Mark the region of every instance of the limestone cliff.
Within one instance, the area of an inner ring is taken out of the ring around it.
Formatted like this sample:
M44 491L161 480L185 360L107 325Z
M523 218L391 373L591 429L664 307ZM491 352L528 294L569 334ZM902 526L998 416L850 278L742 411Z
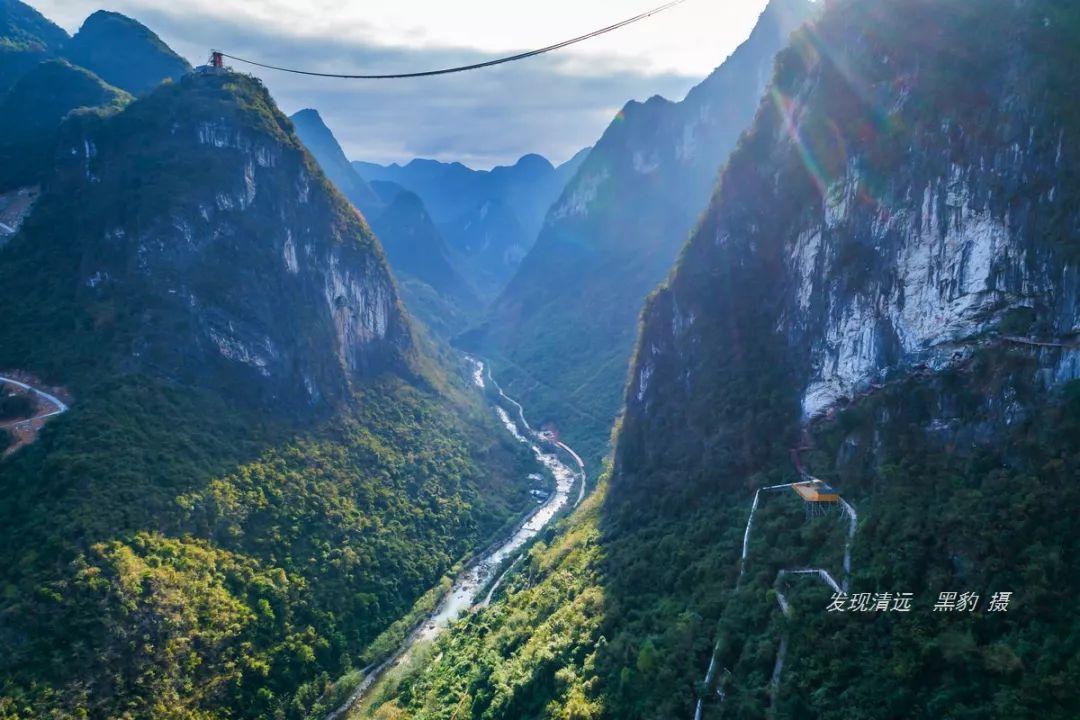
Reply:
M707 214L685 250L673 278L648 305L627 398L628 424L646 447L657 407L685 397L691 417L704 389L725 373L760 375L780 367L785 375L774 384L808 420L890 380L915 371L937 371L963 362L982 347L1000 342L1022 345L1039 358L1039 381L1047 387L1080 377L1077 247L1080 213L1076 200L1075 124L1056 84L1056 67L1037 50L1066 32L1050 4L993 2L993 12L958 8L949 3L913 3L894 39L877 33L882 18L902 14L895 3L838 3L822 22L804 32L780 59L775 80L753 126L730 161ZM730 421L710 414L699 441ZM931 22L935 32L914 42L916 21ZM769 368L745 364L754 353L768 360Z
M412 346L411 334L381 250L365 222L333 188L257 81L234 74L186 76L181 82L160 88L112 118L83 113L64 126L57 153L57 168L38 209L10 250L17 255L49 256L65 246L56 268L75 274L61 290L76 318L84 318L112 340L92 362L113 361L120 367L213 387L227 386L242 396L309 406L344 397L351 381L389 369L406 369Z

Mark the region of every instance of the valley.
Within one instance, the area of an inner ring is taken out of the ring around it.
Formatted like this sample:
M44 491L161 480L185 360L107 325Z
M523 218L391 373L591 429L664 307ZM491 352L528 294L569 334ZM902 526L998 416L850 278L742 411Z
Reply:
M1080 4L1066 0L677 0L631 15L555 0L543 6L417 1L367 8L221 0L212 9L129 0L122 15L87 0L0 0L0 445L0 720L1074 720L1080 716L1080 624L1071 610L1080 582L1080 172Z
M350 712L379 681L383 676L408 663L418 647L427 646L452 623L475 607L489 604L505 573L519 560L522 549L557 517L567 504L574 486L578 488L578 503L585 496L586 476L579 459L569 446L558 443L558 448L578 465L577 471L560 460L550 441L542 439L527 423L522 406L505 394L491 375L490 370L482 361L467 357L473 368L473 382L481 391L490 385L500 401L513 405L519 418L513 419L500 404L492 404L508 433L517 441L527 445L537 460L554 478L554 489L540 500L541 504L527 516L510 536L475 556L462 570L439 600L434 612L421 620L389 657L366 669L361 680L342 705L326 716L326 720L351 717Z

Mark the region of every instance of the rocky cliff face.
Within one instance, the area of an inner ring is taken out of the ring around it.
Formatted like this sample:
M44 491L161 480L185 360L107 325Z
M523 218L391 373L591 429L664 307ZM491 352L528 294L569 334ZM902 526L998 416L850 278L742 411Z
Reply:
M549 212L539 238L510 283L492 307L488 324L467 341L492 358L510 388L544 421L555 421L594 461L606 453L609 429L620 404L623 382L636 335L636 323L642 300L666 275L712 192L717 174L743 129L749 124L772 71L775 54L786 45L790 33L810 15L814 6L801 0L773 0L763 12L751 35L727 60L678 103L656 96L643 103L632 101L621 110ZM518 368L530 368L528 377Z
M189 383L221 387L267 401L312 405L344 397L351 381L389 369L404 369L411 349L411 335L381 250L364 221L327 181L261 86L247 77L224 75L188 76L175 85L164 87L110 119L89 115L74 117L64 127L58 150L57 172L14 253L65 254L58 266L74 273L65 301L114 340L111 359L122 368L156 373Z
M327 176L354 206L362 212L368 220L372 220L386 209L386 204L350 164L338 142L317 111L313 109L304 109L290 116L298 135L306 147L316 159Z
M948 4L918 3L909 15L935 24L936 34L908 47L875 35L869 17L875 12L891 15L901 12L890 3L842 3L850 13L833 12L783 56L770 95L725 172L720 188L668 286L649 305L627 401L630 426L653 415L651 406L675 388L691 397L699 383L718 375L708 367L730 353L731 344L754 345L788 370L785 384L806 418L817 416L890 379L915 370L939 370L962 362L988 343L1042 341L1040 379L1049 386L1079 377L1080 357L1073 341L1080 327L1076 249L1080 216L1073 198L1076 162L1069 150L1075 128L1061 111L1046 63L1034 49L1063 30L1050 16L1021 3L997 3L986 20ZM971 33L981 23L1009 39L996 48Z

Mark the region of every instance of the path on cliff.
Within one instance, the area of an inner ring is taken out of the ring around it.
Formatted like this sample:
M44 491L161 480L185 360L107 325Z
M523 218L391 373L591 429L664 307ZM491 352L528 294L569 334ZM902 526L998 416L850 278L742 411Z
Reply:
M7 423L3 426L8 427L43 419L64 413L69 409L63 401L50 393L8 376L0 375L0 383L10 384L32 393L53 407L51 409L29 418L21 419Z
M512 566L520 560L522 548L552 521L566 505L575 483L579 484L578 503L584 496L586 479L583 461L570 447L561 442L545 443L525 418L524 408L517 401L505 394L491 374L490 366L477 359L465 356L473 366L472 379L477 388L484 389L487 381L502 400L515 408L517 417L513 419L501 405L494 403L494 409L505 427L517 441L528 445L538 461L552 473L556 482L555 491L521 523L511 536L488 549L462 570L433 613L418 624L389 658L368 670L360 683L344 703L326 716L326 720L340 720L350 711L379 678L389 670L407 661L412 650L420 644L434 639L455 620L474 607L486 606ZM557 452L545 450L545 445L552 445L568 454L578 468L577 472L560 459ZM482 599L478 595L490 582L492 586ZM497 573L512 556L514 558L497 578Z
M856 510L845 498L839 497L838 504L850 520L843 548L843 580L839 584L825 568L806 568L780 569L774 582L778 604L785 617L790 616L790 607L781 587L784 578L791 575L816 577L828 585L837 593L847 592L851 565L851 550L857 529L858 517ZM761 487L755 492L744 533L736 589L741 583L745 569L753 521L760 504L761 493L788 488L803 482L822 482L807 471L801 461L801 452L808 449L805 437L803 443L791 451L793 463L801 479L796 483L787 483ZM770 703L774 705L778 693L788 645L788 634L786 630L781 638L770 684ZM695 709L694 720L701 720L704 709L704 701L715 678L717 667L717 658L720 648L718 639L713 649L704 681L704 693L698 698Z

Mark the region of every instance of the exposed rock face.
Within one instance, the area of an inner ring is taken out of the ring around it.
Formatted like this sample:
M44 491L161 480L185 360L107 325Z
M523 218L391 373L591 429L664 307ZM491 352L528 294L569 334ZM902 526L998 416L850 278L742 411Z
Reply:
M610 426L618 408L637 329L637 318L643 299L665 277L714 188L717 173L752 117L772 71L775 54L785 46L792 31L811 15L814 5L803 0L773 0L762 14L750 37L719 67L678 103L659 97L627 104L618 114L551 209L534 247L521 263L521 267L493 305L489 323L468 342L493 359L512 392L544 420L557 421L573 443L594 460L606 453ZM516 368L529 368L530 376L518 375Z
M343 397L352 379L403 365L411 347L411 335L382 253L366 224L328 182L261 87L251 79L232 76L189 76L175 86L164 87L111 119L76 118L65 127L59 151L59 171L43 213L70 213L80 218L78 300L93 314L138 296L145 306L116 318L116 335L125 341L124 365L202 384L228 384L234 389L267 400L309 404ZM138 170L147 165L155 168L152 179Z
M1035 50L1063 31L1026 4L998 2L986 13L920 2L900 11L898 2L839 3L815 29L801 33L778 62L777 78L752 127L731 159L707 215L686 249L672 280L648 306L627 399L628 412L621 444L634 458L625 468L665 455L657 423L686 422L699 447L710 447L733 428L735 418L705 404L724 404L720 390L779 370L784 376L768 386L807 419L887 380L914 371L933 371L967 360L978 348L1017 336L1047 342L1030 350L1038 359L1040 383L1049 386L1080 377L1080 353L1073 344L1080 329L1080 292L1076 249L1080 234L1077 194L1076 123L1058 101L1054 70ZM916 24L934 18L935 36L909 45L874 34L884 19L901 24L895 38L917 37Z
M356 171L350 164L338 142L317 111L313 109L304 109L290 116L299 137L318 162L323 170L340 191L371 221L385 209L385 204L373 189Z
M39 193L37 187L26 187L0 194L0 247L14 235L18 232L25 218L31 211Z
M1039 336L1065 339L1080 331L1077 268L1039 238L1022 218L1066 209L1054 204L1050 193L1029 195L1012 202L994 196L994 184L1008 196L1020 192L1023 178L1044 177L1054 184L1064 181L1066 158L1056 154L1053 125L1039 128L1050 135L1037 139L1035 125L1030 125L1029 143L991 147L964 163L933 161L916 170L925 180L890 192L905 192L905 200L886 209L859 203L860 181L858 161L828 189L820 221L801 230L805 243L792 248L792 274L800 282L798 307L790 307L785 321L792 322L793 341L809 343L811 373L801 400L805 414L810 417L899 367L925 363L934 369L955 361L986 333L998 330L1010 315L1027 309L1040 319ZM865 268L843 269L843 244L852 234L875 252L868 260L875 269L854 292L838 286L830 279ZM1075 376L1075 355L1067 354L1058 375L1063 379ZM1012 133L1020 122L1038 122L1037 118L1016 117L1007 126ZM937 138L947 147L952 144L947 135Z

